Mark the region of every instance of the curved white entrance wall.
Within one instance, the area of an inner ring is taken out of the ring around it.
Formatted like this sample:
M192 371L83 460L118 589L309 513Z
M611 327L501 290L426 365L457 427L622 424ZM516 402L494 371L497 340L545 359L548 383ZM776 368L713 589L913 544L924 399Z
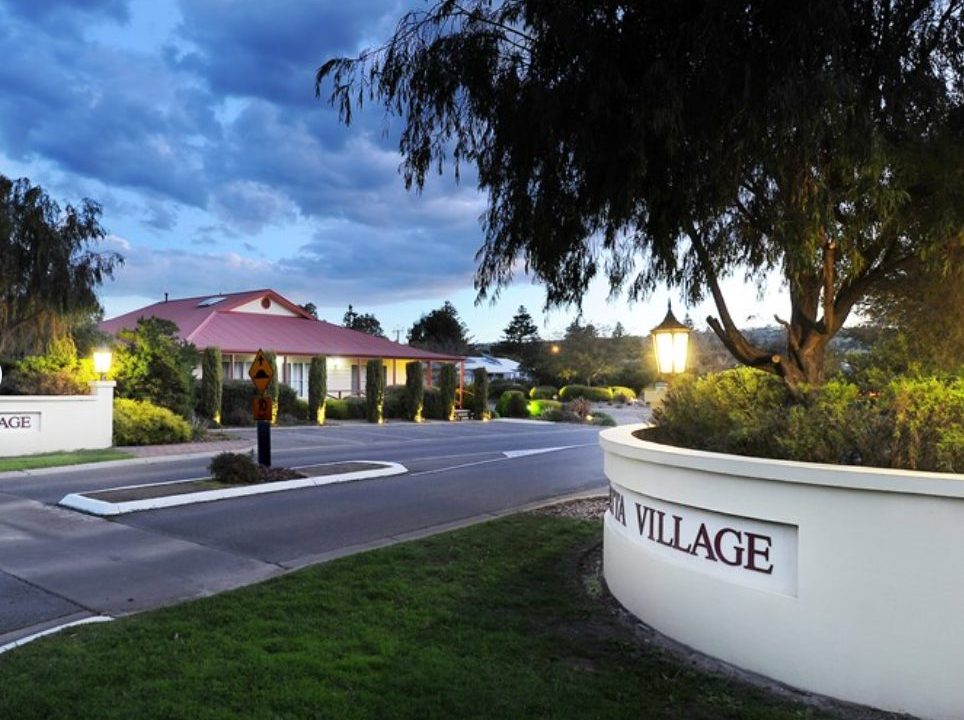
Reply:
M682 449L639 440L631 434L643 425L610 428L600 434L611 491L604 533L604 574L611 591L624 606L654 628L711 656L803 689L885 709L950 720L964 717L964 476L767 460Z

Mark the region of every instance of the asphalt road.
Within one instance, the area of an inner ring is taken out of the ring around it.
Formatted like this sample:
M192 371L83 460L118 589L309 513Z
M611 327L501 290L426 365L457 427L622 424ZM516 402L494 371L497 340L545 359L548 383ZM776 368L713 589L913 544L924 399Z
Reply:
M273 464L295 467L339 460L388 460L404 464L408 474L132 514L109 521L61 508L55 504L67 493L204 476L207 459L186 459L150 464L119 464L37 475L0 475L0 645L46 627L97 615L121 616L248 584L324 559L427 534L547 499L605 487L597 429L566 425L495 422L491 423L394 423L381 426L348 423L320 428L277 429L272 432Z

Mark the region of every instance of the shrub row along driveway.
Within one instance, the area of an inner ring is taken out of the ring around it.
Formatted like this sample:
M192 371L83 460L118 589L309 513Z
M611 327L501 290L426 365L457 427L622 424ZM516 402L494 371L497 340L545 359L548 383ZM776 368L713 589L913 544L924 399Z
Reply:
M402 463L411 471L408 475L136 514L110 522L55 507L66 493L194 477L205 474L206 460L187 460L56 472L33 476L0 476L0 645L41 627L96 614L122 615L240 586L313 562L410 537L470 518L501 513L539 500L602 487L605 482L596 429L571 426L503 423L415 424L400 423L380 426L346 424L332 427L280 429L273 432L275 465L300 466L340 460L388 460Z

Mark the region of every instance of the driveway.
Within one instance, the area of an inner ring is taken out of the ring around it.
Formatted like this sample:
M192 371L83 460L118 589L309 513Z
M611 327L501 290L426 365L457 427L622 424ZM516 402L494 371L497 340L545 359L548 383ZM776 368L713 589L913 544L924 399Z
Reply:
M390 460L407 466L408 474L134 514L107 521L55 506L66 493L203 476L207 460L193 458L149 464L135 462L26 476L13 474L0 475L0 645L47 626L96 615L118 616L166 605L255 582L315 562L473 522L558 497L605 488L597 428L558 424L470 423L391 423L380 426L348 423L317 428L285 428L272 430L274 464L295 467L339 460Z

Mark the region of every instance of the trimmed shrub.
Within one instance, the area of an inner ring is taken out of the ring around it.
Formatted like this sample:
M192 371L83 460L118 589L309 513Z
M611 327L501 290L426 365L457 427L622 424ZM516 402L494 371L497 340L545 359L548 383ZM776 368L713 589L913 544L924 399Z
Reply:
M369 422L380 424L384 420L383 412L385 388L385 377L383 360L379 358L369 360L366 364L366 414Z
M634 402L637 398L637 394L632 388L621 386L612 386L608 389L612 392L613 397L613 401L620 403Z
M582 422L581 418L570 410L562 409L549 409L542 415L542 419L553 422L581 423Z
M531 400L528 404L529 415L533 417L542 418L548 412L562 409L563 404L558 401L550 399L538 399L536 400Z
M473 372L473 401L472 410L475 417L480 420L488 419L491 415L488 402L489 392L489 385L488 374L485 368L476 368Z
M458 372L456 366L450 362L442 365L440 371L439 388L442 407L442 419L450 421L454 419L454 414L456 398L456 393L458 385Z
M489 397L501 396L505 392L509 390L517 390L527 394L529 389L524 385L515 380L501 379L493 379L489 378L489 388L488 393Z
M224 452L212 458L208 468L212 478L217 481L228 484L254 484L261 481L261 476L257 465L249 455L236 453Z
M327 391L327 363L324 357L316 356L311 359L308 382L308 419L310 423L324 424L326 415Z
M423 410L422 414L425 419L440 420L445 420L444 409L441 392L438 387L429 387L424 389L423 404Z
M584 398L592 402L609 402L613 400L613 392L607 387L596 387L575 384L565 386L559 390L559 399L566 402L579 398Z
M365 399L357 396L349 396L341 399L335 399L329 398L327 402L327 418L333 419L350 420L357 420L366 419L367 415L367 405Z
M155 405L149 402L127 399L114 399L113 434L113 445L145 445L187 442L192 439L192 428L185 420L166 408Z
M509 390L502 393L496 407L496 409L501 417L524 418L529 417L529 413L528 402L523 392L516 390Z
M424 397L424 370L421 362L415 361L406 364L406 401L407 415L408 419L419 422L423 419Z
M611 427L616 425L614 418L606 413L602 412L593 413L591 424L595 426Z
M558 395L558 390L556 387L549 385L541 385L530 388L529 397L534 400L543 399L553 399Z
M407 400L407 389L405 385L392 385L385 388L385 393L383 413L385 418L390 419L408 419Z
M241 426L249 426L253 424L252 404L257 392L252 382L244 380L225 380L222 385L222 425Z
M687 375L676 377L670 386L660 408L654 410L655 434L665 443L712 451L764 457L784 457L776 439L786 425L785 417L789 404L789 395L783 383L773 375L744 366L699 378Z
M199 387L198 400L198 413L203 417L220 425L222 410L222 385L223 381L222 358L220 349L216 347L208 347L203 351L201 366L202 375Z
M66 337L51 343L49 351L43 356L29 356L13 363L4 362L5 378L1 392L22 395L85 395L90 393L89 382L98 378L93 369L92 359L78 359L75 343L71 338Z

